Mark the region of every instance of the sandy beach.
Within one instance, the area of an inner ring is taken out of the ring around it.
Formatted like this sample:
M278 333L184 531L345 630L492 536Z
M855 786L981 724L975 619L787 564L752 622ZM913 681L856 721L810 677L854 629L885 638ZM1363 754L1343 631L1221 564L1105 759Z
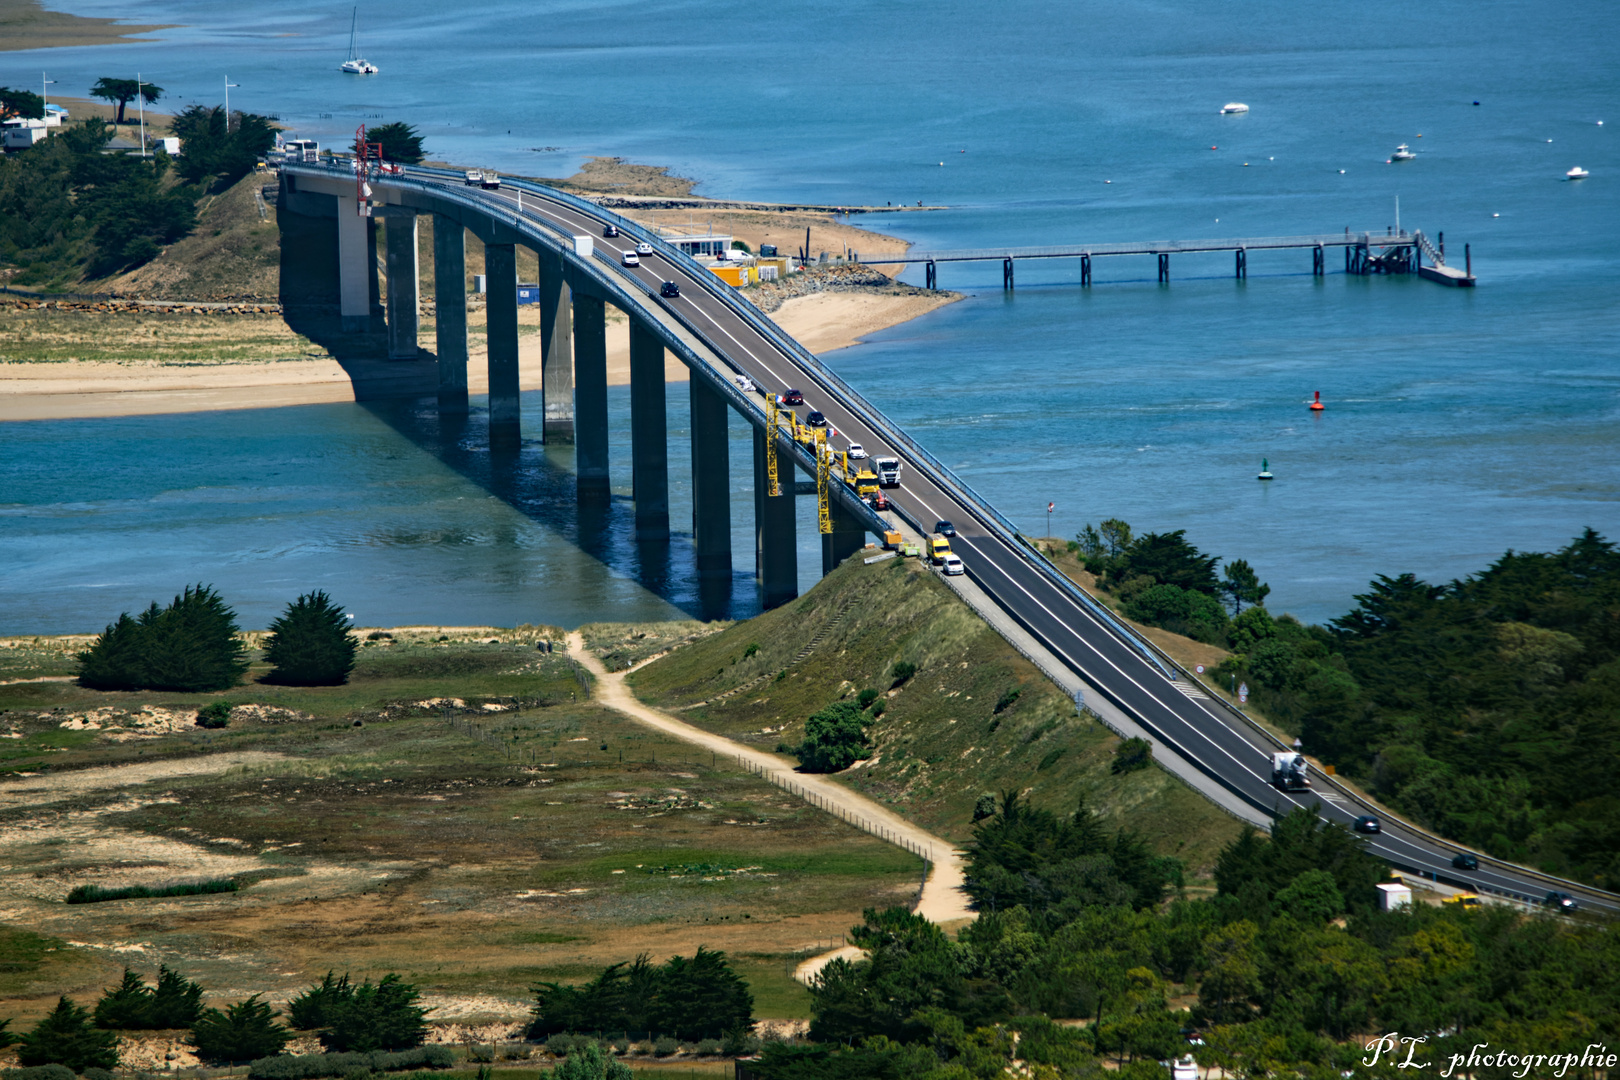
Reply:
M168 28L172 25L132 25L120 19L84 17L45 9L40 0L0 0L0 51L126 43L135 35Z
M351 401L356 398L350 376L336 359L298 355L298 343L288 337L286 359L206 362L191 357L180 363L65 360L41 362L0 362L0 421L73 419L258 408ZM849 292L825 292L786 300L770 317L813 352L823 353L853 345L868 335L915 318L957 298L953 294L915 295ZM609 384L628 384L629 322L613 312L607 324ZM526 390L540 388L540 343L537 332L520 338L521 386ZM487 393L487 364L475 337L468 372L471 393ZM671 355L666 361L666 379L684 382L687 368ZM431 349L432 334L424 333L422 343ZM258 323L279 323L279 319L260 319Z

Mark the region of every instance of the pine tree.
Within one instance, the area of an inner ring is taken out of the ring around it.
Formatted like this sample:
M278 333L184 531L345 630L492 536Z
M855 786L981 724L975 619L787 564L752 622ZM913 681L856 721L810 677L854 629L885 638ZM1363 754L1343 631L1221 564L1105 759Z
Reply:
M148 1027L155 1029L172 1029L188 1027L195 1023L202 1011L201 1000L203 989L197 982L187 980L178 973L161 965L159 979L151 1000Z
M293 1026L301 1030L312 1031L326 1027L338 1008L350 1000L354 993L347 973L339 978L330 970L322 980L289 1001L287 1013Z
M202 1059L217 1063L233 1063L275 1056L283 1051L288 1040L288 1030L274 1021L275 1013L268 1004L260 1002L257 994L245 1000L230 1006L225 1011L209 1008L201 1014L192 1027L191 1041Z
M87 650L76 655L80 665L79 681L81 686L101 690L126 690L143 688L147 682L146 667L142 650L140 625L127 612L121 614L116 622L108 625Z
M191 692L224 690L236 685L247 668L246 652L235 621L235 613L211 587L200 585L188 588L161 612L154 603L139 619L143 633L142 650L148 669L147 688Z
M109 1031L102 1031L94 1026L89 1012L63 996L55 1009L19 1040L18 1061L25 1067L53 1064L60 1064L79 1073L92 1066L111 1070L118 1064L117 1036Z
M418 1006L419 993L413 985L403 982L399 976L391 973L374 986L369 980L353 991L352 996L329 1012L328 1025L319 1037L327 1050L362 1052L408 1049L420 1045L427 1034L423 1021L426 1011Z
M153 992L136 973L126 967L119 988L106 991L94 1009L94 1020L97 1026L104 1029L134 1030L147 1029L153 1026L148 1022L151 1010Z
M272 632L265 644L265 657L273 666L269 681L292 685L338 685L346 682L354 666L357 644L350 635L347 618L324 591L317 590L298 597L270 626Z

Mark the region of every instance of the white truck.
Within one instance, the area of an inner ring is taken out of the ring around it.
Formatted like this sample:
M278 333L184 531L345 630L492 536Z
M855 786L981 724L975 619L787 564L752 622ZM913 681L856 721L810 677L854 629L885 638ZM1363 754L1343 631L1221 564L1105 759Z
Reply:
M891 457L881 457L873 460L873 467L876 473L880 487L891 488L898 487L900 482L901 464L897 458Z
M1272 784L1283 791L1307 790L1310 786L1308 762L1302 754L1295 752L1279 752L1272 755Z

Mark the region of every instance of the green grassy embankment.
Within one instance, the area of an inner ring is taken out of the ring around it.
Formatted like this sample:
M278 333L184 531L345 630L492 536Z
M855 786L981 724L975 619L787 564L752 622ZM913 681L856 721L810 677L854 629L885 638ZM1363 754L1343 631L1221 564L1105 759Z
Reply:
M1081 798L1107 818L1139 833L1160 853L1182 857L1193 876L1206 875L1217 851L1238 833L1239 824L1159 768L1119 775L1109 772L1118 738L1101 725L1078 714L1071 700L1033 667L937 579L913 561L896 559L868 566L853 558L796 601L675 651L629 676L637 695L689 721L741 741L771 748L800 741L806 716L829 703L872 687L884 693L885 713L868 729L876 750L871 760L840 774L839 779L946 837L969 838L973 806L980 793L1027 789L1035 804L1066 810ZM917 665L917 675L897 685L889 673L899 660Z

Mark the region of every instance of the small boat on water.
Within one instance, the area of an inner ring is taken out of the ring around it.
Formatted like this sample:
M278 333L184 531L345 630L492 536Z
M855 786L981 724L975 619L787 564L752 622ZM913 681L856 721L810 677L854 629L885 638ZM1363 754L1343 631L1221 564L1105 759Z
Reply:
M1235 102L1227 104L1220 110L1222 114L1240 114L1250 112L1250 107L1246 104Z
M1413 160L1417 155L1409 148L1408 144L1400 144L1396 149L1391 156L1391 161L1402 161Z
M340 66L341 72L362 75L379 73L379 67L368 60L358 56L356 46L357 8L351 14L351 35L348 58Z
M1577 166L1566 172L1566 179L1571 180L1578 180L1588 178L1590 175L1589 171Z

